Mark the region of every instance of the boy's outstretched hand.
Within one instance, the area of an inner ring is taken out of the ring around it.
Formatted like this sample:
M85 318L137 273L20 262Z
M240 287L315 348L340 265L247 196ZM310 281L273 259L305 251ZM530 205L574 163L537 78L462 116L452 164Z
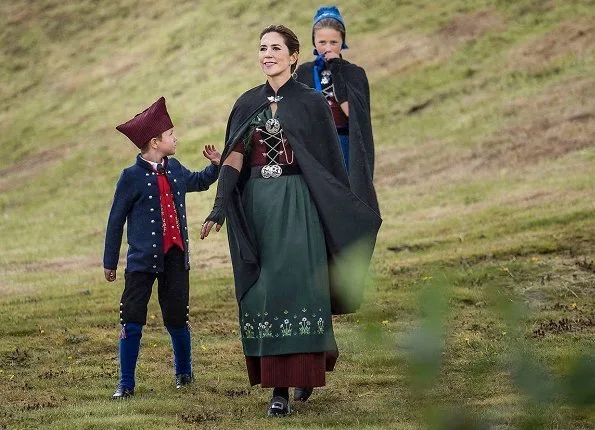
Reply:
M221 154L219 153L214 145L205 145L203 152L203 154L206 158L210 160L213 165L219 166L221 157Z

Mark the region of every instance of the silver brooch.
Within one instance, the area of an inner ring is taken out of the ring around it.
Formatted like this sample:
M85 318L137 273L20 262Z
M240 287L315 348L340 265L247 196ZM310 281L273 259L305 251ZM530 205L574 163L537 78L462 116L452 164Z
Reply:
M327 84L330 82L330 78L331 72L328 70L323 70L321 74L322 75L321 79L321 83L326 85Z
M279 132L280 128L281 128L280 123L277 119L273 118L266 120L265 127L266 131L270 134L275 134Z
M268 96L267 99L268 99L270 103L276 103L280 101L283 97L284 96Z
M266 165L261 168L261 176L266 179L271 178L276 178L280 177L282 173L282 169L281 166L277 165Z

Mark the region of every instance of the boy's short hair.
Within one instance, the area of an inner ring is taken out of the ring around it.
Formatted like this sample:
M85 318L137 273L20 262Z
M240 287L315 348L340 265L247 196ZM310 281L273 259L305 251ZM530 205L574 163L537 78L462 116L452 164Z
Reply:
M150 147L150 143L153 138L152 138L148 141L140 148L141 154L144 154L149 151ZM160 133L156 136L154 136L154 138L160 141L162 140L162 134L164 133Z

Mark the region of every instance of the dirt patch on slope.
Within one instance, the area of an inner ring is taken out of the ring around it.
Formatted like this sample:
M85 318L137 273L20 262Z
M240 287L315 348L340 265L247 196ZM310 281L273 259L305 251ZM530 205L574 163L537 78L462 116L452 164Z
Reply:
M432 141L422 142L415 147L395 151L394 149L381 151L378 155L376 176L378 185L413 184L426 181L431 178L453 181L493 174L504 169L523 170L545 160L553 160L575 151L591 147L595 139L595 77L579 77L559 83L548 88L536 96L517 99L502 107L503 115L510 119L510 125L489 136L478 136L478 145L470 149L465 149L440 141Z
M545 159L555 159L574 151L592 147L595 137L595 78L579 78L551 87L546 91L534 98L518 99L505 108L507 116L525 118L526 122L521 122L504 129L500 132L485 139L481 146L467 157L467 161L476 163L476 169L514 167L535 164Z
M68 257L24 262L21 264L14 264L5 272L14 273L41 272L50 272L54 273L63 272L69 272L79 270L95 270L99 272L101 270L102 262L100 256L78 256L74 257Z
M82 90L89 86L91 82L110 81L116 81L123 78L136 71L141 64L141 59L138 54L126 52L128 53L115 53L99 63L90 65L84 70L79 70L76 74L66 72L61 75L57 84L58 88L63 92L67 94L73 94L80 90Z
M0 170L0 192L5 192L17 187L22 186L24 182L28 181L47 169L51 166L56 164L63 159L67 151L65 146L60 148L52 148L27 157Z
M478 10L467 14L457 16L445 24L440 28L435 36L442 40L452 43L459 41L466 41L477 38L490 31L501 31L506 27L502 17L492 10Z
M577 57L591 55L595 50L595 16L590 16L578 21L572 21L564 22L554 29L537 38L533 39L516 49L512 51L509 57L509 68L516 69L526 70L530 72L539 72L556 60L565 56L570 55Z
M491 31L502 31L506 25L504 19L493 10L479 10L453 18L438 29L435 33L428 35L422 35L410 32L397 32L393 29L380 35L374 34L364 37L350 55L353 54L353 61L357 64L365 64L367 70L373 71L374 77L381 77L405 71L420 65L427 66L441 63L462 45ZM379 39L386 48L381 56L369 56L369 52L374 51Z

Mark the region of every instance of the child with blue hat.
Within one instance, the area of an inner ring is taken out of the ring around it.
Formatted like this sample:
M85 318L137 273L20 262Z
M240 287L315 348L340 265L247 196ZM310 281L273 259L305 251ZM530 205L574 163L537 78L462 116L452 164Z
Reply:
M299 66L296 71L296 79L323 94L330 107L337 132L345 166L348 174L351 191L380 216L379 207L373 182L374 166L374 144L371 124L370 103L370 91L367 77L363 68L344 59L341 51L348 48L345 42L346 33L344 20L337 6L322 6L314 14L312 33L312 41L316 58ZM295 388L294 399L304 401L308 399L312 392L312 387Z
M342 42L341 49L347 49L348 47L345 42L345 25L342 17L337 7L333 6L323 6L318 9L314 17L313 24L313 32L312 37L314 46L316 46L314 38L314 29L319 22L324 19L333 19L339 22L341 26L338 29L342 36ZM314 55L319 55L315 48ZM322 28L322 26L319 27Z
M348 48L345 42L346 32L345 22L337 6L323 6L318 9L314 15L312 32L315 60L301 65L296 69L296 79L323 94L331 109L338 135L346 169L349 176L352 191L373 209L379 213L378 203L373 183L374 165L374 144L371 124L369 83L364 68L343 59L342 50Z

